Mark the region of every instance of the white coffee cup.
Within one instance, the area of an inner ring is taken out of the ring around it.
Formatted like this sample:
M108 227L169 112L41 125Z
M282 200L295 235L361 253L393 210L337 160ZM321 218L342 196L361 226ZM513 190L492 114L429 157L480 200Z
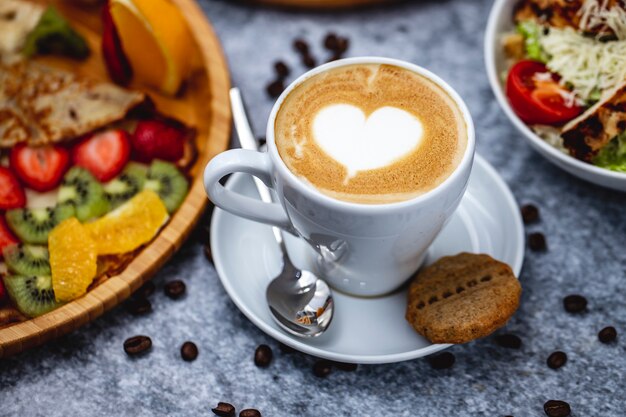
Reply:
M358 296L376 296L388 293L402 285L419 268L425 257L428 248L457 208L466 189L472 166L475 149L475 136L473 123L469 111L460 96L439 77L419 66L395 59L374 57L344 59L326 64L309 71L293 82L276 101L269 118L266 136L268 151L264 152L236 149L226 151L213 158L204 171L204 182L207 193L215 205L236 215L255 221L273 225L298 234L310 243L320 254L320 274L335 289ZM385 204L359 204L331 198L300 179L285 165L278 152L274 139L274 128L276 116L285 98L295 88L311 76L339 67L353 64L389 64L409 70L429 79L445 90L454 101L462 113L467 130L467 145L461 161L449 177L433 189L413 199ZM238 172L247 173L258 177L276 192L278 202L270 204L229 191L218 182L223 176Z

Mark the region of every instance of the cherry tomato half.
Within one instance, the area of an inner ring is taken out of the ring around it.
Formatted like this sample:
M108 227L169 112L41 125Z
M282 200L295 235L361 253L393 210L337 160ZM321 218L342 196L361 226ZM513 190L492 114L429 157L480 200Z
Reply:
M550 72L544 64L536 61L528 60L523 60L516 63L511 69L508 76L506 86L506 93L512 108L522 121L528 124L560 125L576 117L584 111L583 107L575 104L567 107L564 95L571 94L558 83L558 77Z

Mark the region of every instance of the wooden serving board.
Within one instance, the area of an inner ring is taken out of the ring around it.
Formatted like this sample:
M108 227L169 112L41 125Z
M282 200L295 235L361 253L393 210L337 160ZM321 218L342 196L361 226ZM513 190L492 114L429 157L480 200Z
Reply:
M182 95L175 98L162 96L154 91L131 85L130 89L145 90L154 101L159 112L177 119L197 129L196 143L199 156L190 172L193 177L189 193L181 206L155 239L138 254L120 274L110 278L89 291L86 295L42 316L0 329L0 358L15 354L72 331L101 315L127 298L154 274L183 243L200 217L208 201L204 189L202 178L203 168L212 157L227 148L230 136L231 120L228 93L230 84L227 66L218 38L195 0L171 0L184 14L195 41L195 51L192 57L194 70ZM52 65L69 68L92 78L109 80L100 51L100 7L80 8L68 0L36 0L42 3L55 5L61 12L88 41L92 54L86 61L78 63L68 59L48 58L42 59Z

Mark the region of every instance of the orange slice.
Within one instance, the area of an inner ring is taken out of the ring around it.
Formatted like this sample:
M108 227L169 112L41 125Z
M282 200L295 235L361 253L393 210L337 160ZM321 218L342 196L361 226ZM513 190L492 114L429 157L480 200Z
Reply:
M99 255L126 253L136 249L151 240L158 232L168 218L168 213L163 203L156 193L150 190L144 190L122 205L99 219L85 225L97 245L97 251Z
M179 90L182 82L188 74L190 69L190 58L193 42L188 26L180 10L168 0L110 0L110 12L121 41L122 48L133 70L133 76L142 83L157 88L166 94L173 95Z
M52 278L52 285L56 300L60 302L70 301L83 295L95 277L97 268L97 257L96 244L87 230L76 218L72 217L62 222L51 231L48 238L50 263Z

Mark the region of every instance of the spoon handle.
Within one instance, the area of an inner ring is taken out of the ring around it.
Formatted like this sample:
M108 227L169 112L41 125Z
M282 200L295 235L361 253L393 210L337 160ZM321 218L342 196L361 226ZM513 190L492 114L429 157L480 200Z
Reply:
M258 143L252 132L240 91L237 87L230 88L230 99L235 128L240 144L243 149L258 151L259 149ZM253 179L261 199L264 202L269 203L273 202L270 190L259 178L253 176ZM287 254L281 230L276 227L272 227L273 234L283 253Z

